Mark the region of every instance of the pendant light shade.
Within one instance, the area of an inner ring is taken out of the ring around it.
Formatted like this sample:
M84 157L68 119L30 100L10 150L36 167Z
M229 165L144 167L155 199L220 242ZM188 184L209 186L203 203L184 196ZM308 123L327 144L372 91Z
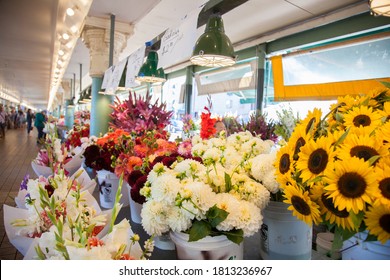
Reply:
M74 97L70 99L68 104L67 107L68 108L74 108L75 106L74 101Z
M192 56L190 60L193 64L202 66L213 67L219 67L230 66L235 64L235 59L234 50L232 44L230 40L225 33L224 26L221 15L217 14L213 14L209 19L206 26L205 33L199 37L195 45Z
M370 9L373 15L378 16L385 16L390 17L390 0L369 0Z
M146 61L141 67L139 71L138 75L136 78L138 81L152 83L165 81L165 74L161 74L161 68L157 70L158 59L158 55L156 51L152 50L148 53L148 55ZM159 70L160 72L157 71Z

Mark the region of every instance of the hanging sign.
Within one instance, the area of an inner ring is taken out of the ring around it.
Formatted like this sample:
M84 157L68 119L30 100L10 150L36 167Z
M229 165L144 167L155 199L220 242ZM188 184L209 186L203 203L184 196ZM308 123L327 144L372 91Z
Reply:
M198 9L192 12L183 19L181 25L167 29L163 36L161 40L161 45L158 53L159 55L158 68L164 68L172 65L189 59L192 54L192 51L196 41L197 37L197 20L199 11Z
M106 71L105 71L103 80L101 88L103 89L107 89L107 86L108 84L111 79L112 74L114 70L114 66L109 67Z
M126 88L130 88L135 87L140 85L140 83L136 81L136 77L143 63L145 54L145 45L144 45L138 49L128 57L127 64L126 80L125 85Z
M127 62L127 58L119 62L115 67L110 80L107 86L108 91L109 90L113 90L115 92L118 87L125 67Z

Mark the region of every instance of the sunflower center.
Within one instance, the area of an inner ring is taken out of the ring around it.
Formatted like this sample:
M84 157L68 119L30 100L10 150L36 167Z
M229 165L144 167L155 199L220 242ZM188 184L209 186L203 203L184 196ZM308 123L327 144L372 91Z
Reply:
M367 186L366 182L362 176L357 173L353 172L347 172L340 177L338 181L338 188L341 194L346 197L349 198L357 198L362 196L365 192Z
M308 204L307 204L305 200L298 196L292 196L291 199L292 204L297 211L301 214L307 216L311 214L310 208Z
M309 158L308 165L309 170L314 174L318 174L324 171L327 165L328 161L328 154L324 149L320 148L312 152Z
M390 178L385 178L379 182L379 188L381 192L382 195L386 198L390 200Z
M357 157L366 161L367 161L373 156L379 155L379 153L373 148L368 146L360 145L361 146L357 146L353 147L350 151L350 155L353 156Z
M311 129L313 125L314 121L315 123L316 118L314 116L308 123L305 130L306 134L308 134L308 133Z
M280 159L279 166L279 170L281 174L283 174L287 173L290 168L290 159L288 154L283 154Z
M369 126L371 123L371 118L369 116L365 115L357 115L353 120L354 126L357 127L364 126L362 127Z
M382 216L381 216L379 220L379 223L380 227L388 233L390 233L390 214L386 214Z
M349 214L349 212L345 210L345 209L341 211L336 208L333 203L332 198L329 198L324 195L324 194L321 196L321 200L324 205L327 209L329 211L336 216L340 217L341 218L348 218Z
M294 159L298 159L298 153L300 152L300 148L306 144L306 142L303 137L300 137L296 142L294 152Z

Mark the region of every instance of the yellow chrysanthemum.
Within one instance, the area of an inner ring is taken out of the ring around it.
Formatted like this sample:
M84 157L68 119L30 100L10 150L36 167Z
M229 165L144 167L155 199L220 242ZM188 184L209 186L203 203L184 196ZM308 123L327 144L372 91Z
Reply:
M318 176L323 175L325 170L329 163L333 161L334 155L333 149L331 146L332 142L326 137L321 137L316 140L310 139L306 145L302 147L298 155L299 159L296 164L297 170L301 171L300 177L301 177L303 182L314 179Z
M357 214L360 211L364 209L367 203L371 203L377 188L377 183L373 169L368 163L363 160L356 157L351 157L349 158L343 158L343 160L335 161L325 172L324 180L328 185L324 187L325 191L329 193L328 197L333 199L333 202L336 208L341 211L345 209L348 211L352 211Z
M352 157L357 157L366 161L367 161L374 156L378 156L383 157L387 156L389 153L388 149L382 145L381 138L372 136L371 138L369 134L363 132L359 132L362 129L358 129L354 132L358 132L357 133L352 132L347 135L340 148L337 156L340 158L345 158L349 156Z
M320 109L315 108L313 111L309 111L305 119L304 119L299 123L305 128L305 132L306 134L311 133L315 130L318 124L321 120L322 113Z
M345 209L341 211L335 207L332 199L328 197L326 191L325 193L324 187L322 183L316 183L311 189L311 193L310 198L314 201L319 205L320 209L320 213L323 218L331 224L335 224L340 227L347 230L354 231L358 229L354 224L351 216L349 212Z
M288 144L291 148L293 152L293 160L297 160L298 158L298 154L300 151L301 147L305 145L308 141L309 138L305 132L305 128L304 125L297 125L292 134L289 140Z
M319 224L321 221L319 207L315 202L311 201L308 191L304 191L298 187L294 182L293 184L284 189L284 194L285 198L284 202L291 205L287 208L292 211L294 216L310 225L315 224Z
M382 124L382 120L381 122L382 117L380 113L376 111L373 111L373 109L369 107L365 106L359 106L361 107L356 107L344 114L344 123L345 127L355 128L364 127L369 128L369 131L372 132Z
M386 205L380 204L375 204L374 206L369 208L369 212L367 210L364 221L371 235L376 235L378 240L383 243L386 243L390 238L390 207Z
M277 180L281 185L285 185L289 180L290 182L290 175L293 169L293 163L292 159L293 155L293 151L289 145L286 145L278 150L276 160L274 164L276 170L275 173Z
M376 200L380 202L379 203L390 206L390 159L387 157L380 160L376 166L375 165L374 171L378 185L378 191L374 193Z

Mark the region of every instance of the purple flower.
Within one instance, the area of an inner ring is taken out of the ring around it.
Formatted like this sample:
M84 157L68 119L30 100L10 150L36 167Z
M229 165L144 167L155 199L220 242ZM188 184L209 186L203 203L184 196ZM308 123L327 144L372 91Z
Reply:
M26 174L20 185L20 190L27 190L27 182L29 181L30 177L30 175L28 174Z

